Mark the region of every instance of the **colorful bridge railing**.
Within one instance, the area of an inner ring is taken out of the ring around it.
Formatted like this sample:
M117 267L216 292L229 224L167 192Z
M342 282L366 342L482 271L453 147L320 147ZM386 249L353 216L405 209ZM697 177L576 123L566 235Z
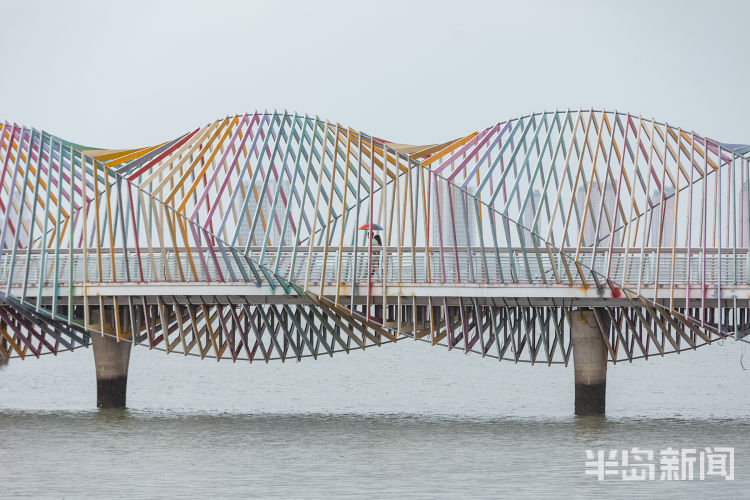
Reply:
M299 359L412 338L501 359L545 363L567 363L570 355L569 315L574 308L593 308L612 362L677 352L731 336L742 340L750 331L750 146L720 143L686 130L623 113L579 110L538 113L510 120L441 144L414 146L393 143L317 118L291 113L254 113L223 118L154 147L116 151L82 147L41 131L5 122L0 130L0 357L39 355L88 346L93 331L172 352L231 359ZM106 308L119 312L108 320Z

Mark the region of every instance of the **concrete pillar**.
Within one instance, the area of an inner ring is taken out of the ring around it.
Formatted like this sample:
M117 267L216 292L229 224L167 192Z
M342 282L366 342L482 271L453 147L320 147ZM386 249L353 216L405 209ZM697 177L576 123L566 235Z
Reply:
M124 408L126 404L126 393L129 359L132 343L123 339L118 342L113 314L113 307L105 307L103 327L100 328L100 324L92 324L91 327L113 336L112 337L95 333L91 334L95 362L97 385L97 406L101 408ZM130 320L121 313L120 329L121 337L130 338L131 334ZM91 319L96 321L100 318L98 308L93 308L95 313Z
M607 350L594 311L590 309L579 309L571 312L571 334L574 363L575 391L575 415L588 415L605 414L605 409L607 359ZM599 314L603 326L608 327L608 314Z

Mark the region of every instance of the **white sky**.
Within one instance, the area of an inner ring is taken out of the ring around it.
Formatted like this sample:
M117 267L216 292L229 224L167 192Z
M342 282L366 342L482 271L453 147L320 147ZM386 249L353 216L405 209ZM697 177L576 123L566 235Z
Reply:
M628 111L679 126L725 142L750 143L749 2L607 2L603 1L417 2L398 1L290 2L162 2L34 1L0 0L0 118L45 130L72 141L97 147L135 147L165 141L223 115L255 110L287 109L320 116L392 141L420 144L442 141L528 112L579 107Z

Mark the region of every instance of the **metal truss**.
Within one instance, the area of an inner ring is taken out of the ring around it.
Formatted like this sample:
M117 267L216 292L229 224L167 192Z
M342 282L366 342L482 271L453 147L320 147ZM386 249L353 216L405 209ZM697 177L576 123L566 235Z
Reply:
M594 308L612 362L692 349L726 337L742 339L750 333L750 146L722 143L670 125L618 112L578 110L538 113L503 122L445 143L421 146L394 143L315 117L284 112L244 114L223 118L156 146L129 150L101 150L70 143L47 133L4 121L0 130L0 356L25 358L88 346L92 332L166 351L222 359L258 361L315 358L410 338L495 358L535 364L568 363L571 351L569 313L575 308Z

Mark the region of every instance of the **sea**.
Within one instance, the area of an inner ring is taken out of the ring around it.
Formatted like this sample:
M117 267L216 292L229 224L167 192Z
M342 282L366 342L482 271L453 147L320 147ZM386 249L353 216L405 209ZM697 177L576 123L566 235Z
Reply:
M88 349L25 360L13 359L0 370L0 498L75 498L571 498L686 497L747 498L750 494L750 351L742 342L719 342L691 351L608 366L606 416L575 417L573 366L516 364L408 340L367 350L293 362L255 363L207 360L134 347L131 356L126 409L97 409L93 352Z

